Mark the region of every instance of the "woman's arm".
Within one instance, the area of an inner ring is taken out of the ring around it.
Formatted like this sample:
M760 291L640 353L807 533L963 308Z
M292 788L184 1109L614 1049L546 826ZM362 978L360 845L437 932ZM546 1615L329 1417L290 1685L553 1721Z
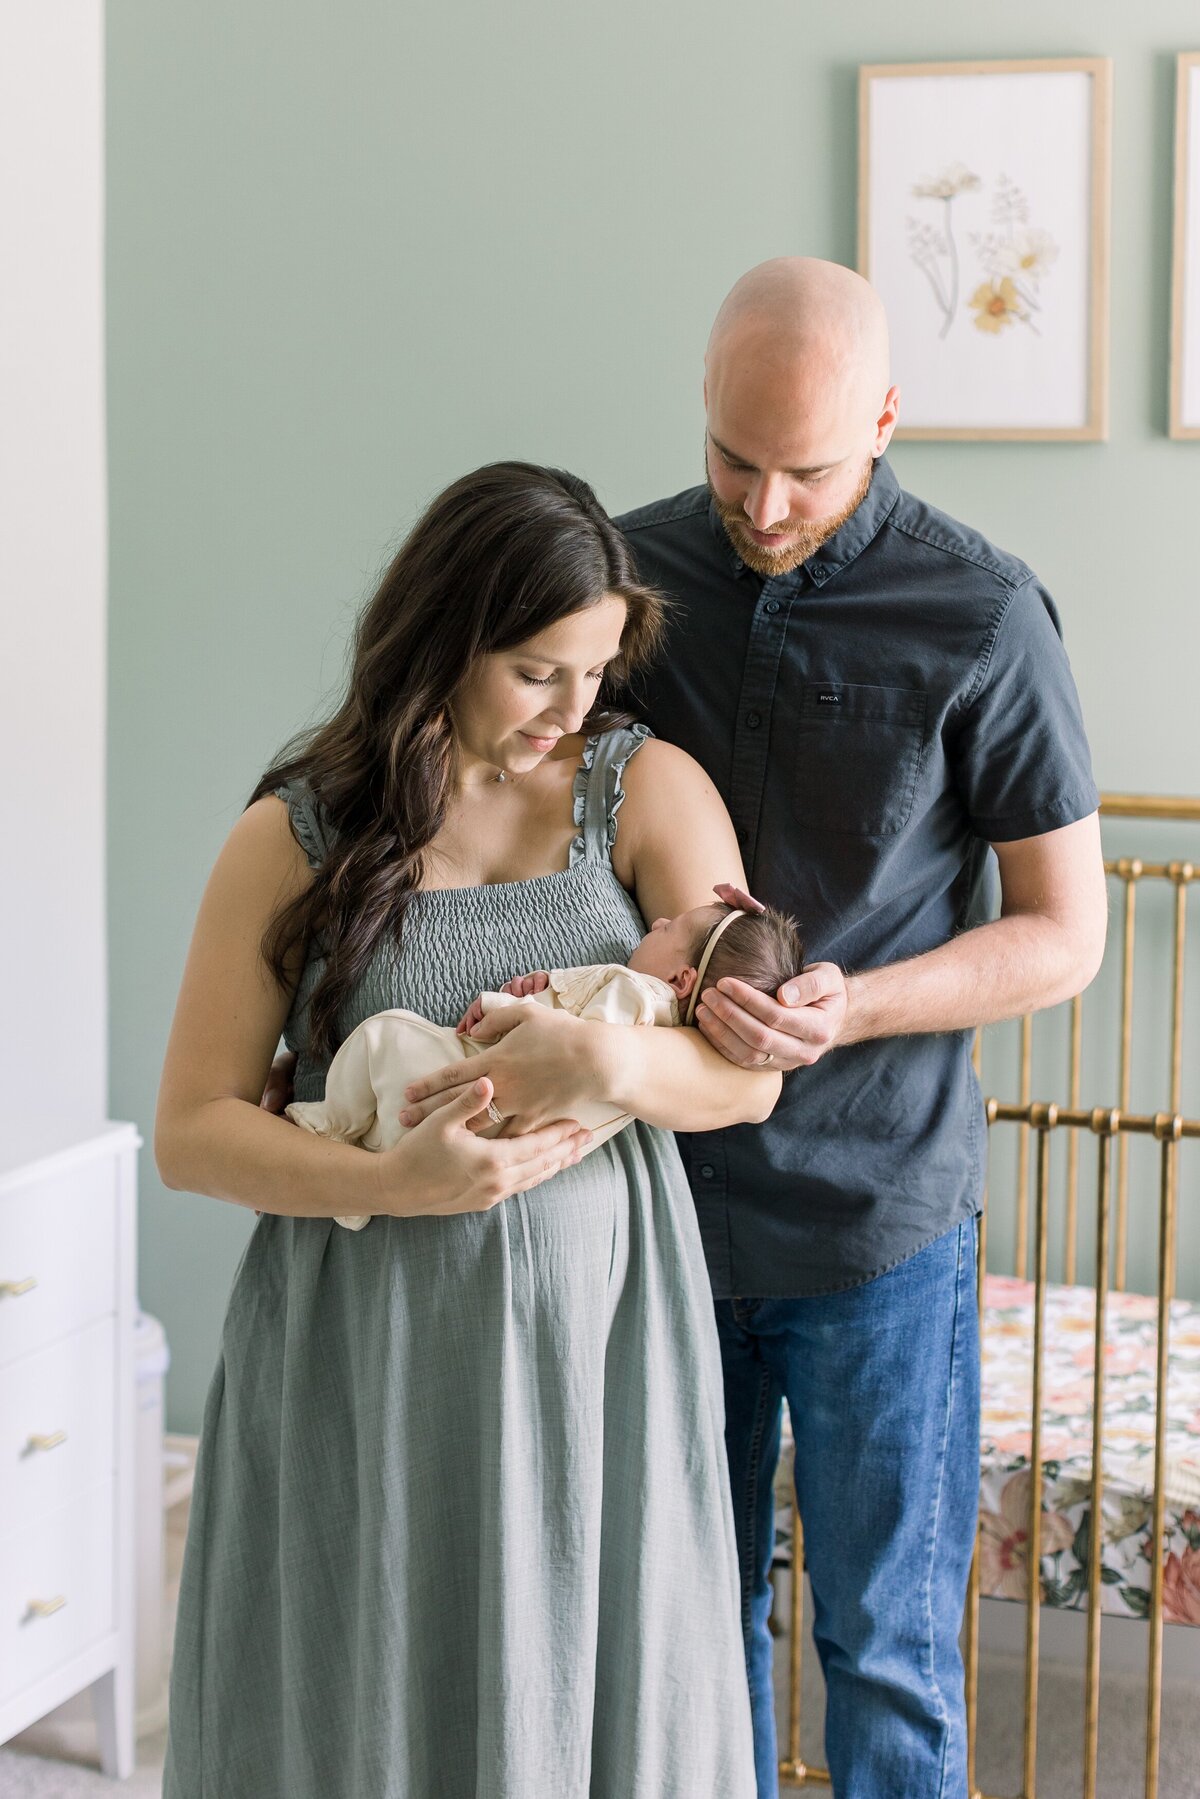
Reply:
M155 1157L164 1184L277 1214L323 1217L354 1213L404 1214L482 1209L546 1177L578 1153L578 1130L561 1122L518 1143L490 1142L467 1130L468 1119L486 1107L492 1092L469 1092L435 1121L380 1155L313 1136L261 1108L259 1099L300 970L291 968L289 985L281 988L262 959L261 941L270 919L312 879L303 853L292 836L285 805L267 796L243 812L220 854L202 900L168 1045L155 1124Z
M628 762L623 779L626 797L621 811L613 859L618 878L633 891L644 918L671 917L691 908L713 903L713 884L724 881L743 887L747 884L732 822L718 791L699 764L677 747L653 738ZM600 1075L606 1097L647 1122L680 1131L712 1129L737 1122L760 1122L771 1114L783 1079L776 1070L735 1069L696 1029L633 1032L634 1042L602 1045Z
M775 1069L755 1070L734 1067L696 1029L617 1026L574 1019L565 1013L520 1009L515 1016L493 1013L475 1039L497 1043L471 1063L472 1072L488 1076L496 1087L496 1105L509 1119L511 1132L526 1130L560 1108L568 1111L586 1100L601 1100L659 1127L685 1132L765 1120L775 1105L783 1078ZM720 797L700 766L676 747L650 739L631 759L624 773L625 802L621 810L612 861L619 880L634 893L645 918L669 915L714 902L713 885L719 880L744 885L745 878L732 824ZM428 1118L461 1088L462 1065L453 1065L408 1088L409 1119Z

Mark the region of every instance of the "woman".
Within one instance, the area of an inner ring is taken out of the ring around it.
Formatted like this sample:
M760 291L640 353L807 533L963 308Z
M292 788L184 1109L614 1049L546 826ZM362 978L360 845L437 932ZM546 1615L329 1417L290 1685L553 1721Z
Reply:
M400 551L360 621L347 697L334 718L266 774L223 848L203 899L166 1058L155 1140L164 1181L262 1211L235 1278L203 1429L175 1643L166 1799L750 1799L753 1777L714 1323L692 1204L668 1130L764 1118L780 1077L734 1069L693 1031L641 1032L549 1015L555 1051L587 1067L596 1093L641 1119L578 1162L582 1136L571 1122L487 1141L469 1129L493 1100L490 1082L436 1111L382 1155L305 1134L256 1105L281 1028L298 1055L296 1098L319 1098L333 1049L364 1016L398 1005L453 1023L477 993L530 966L624 960L650 918L706 902L716 879L743 879L733 829L712 784L684 754L604 719L599 696L658 646L662 602L637 585L623 541L583 482L553 471L502 463L462 479L434 502ZM360 1234L335 1228L338 1213L374 1214Z

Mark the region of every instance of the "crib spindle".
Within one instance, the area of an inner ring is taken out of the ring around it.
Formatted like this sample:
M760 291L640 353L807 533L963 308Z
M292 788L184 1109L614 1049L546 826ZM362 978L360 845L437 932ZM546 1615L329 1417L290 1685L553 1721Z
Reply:
M1115 871L1124 882L1122 969L1118 1107L1123 1112L1129 1112L1131 1099L1137 882L1144 872L1144 865L1139 858L1122 858L1115 866ZM1121 1133L1117 1143L1116 1263L1113 1284L1118 1291L1124 1291L1126 1282L1129 1150L1129 1137Z
M1173 1115L1181 1111L1185 959L1188 891L1197 874L1194 866L1187 862L1174 862L1169 865L1168 876L1175 885L1174 908L1174 936L1172 966L1171 1054L1170 1073L1170 1110Z
M1096 1267L1096 1303L1094 1335L1092 1461L1089 1546L1087 1574L1088 1588L1083 1799L1095 1799L1098 1762L1098 1737L1101 1631L1101 1582L1103 1531L1103 1446L1106 1326L1109 1263L1112 1139L1118 1127L1118 1113L1096 1111L1091 1126L1097 1134L1098 1161Z
M1157 1114L1153 1131L1161 1145L1159 1262L1158 1277L1156 1400L1153 1507L1150 1539L1151 1573L1149 1662L1145 1764L1145 1799L1157 1799L1160 1744L1161 1714L1165 1493L1165 1469L1169 1367L1170 1305L1174 1282L1178 1142L1183 1134L1183 1119L1178 1115Z
M1016 1201L1016 1239L1014 1257L1015 1272L1021 1279L1026 1277L1028 1257L1029 1159L1029 1126L1023 1125L1018 1128L1017 1182ZM1019 1055L1019 1098L1021 1106L1028 1107L1032 1096L1032 1017L1027 1015L1020 1020Z
M1035 1289L1029 1503L1027 1534L1027 1595L1023 1769L1023 1799L1036 1799L1039 1644L1041 1589L1042 1430L1044 1337L1047 1266L1050 1133L1057 1123L1058 1107L1035 1105L1031 1109L1036 1138L1035 1243Z
M1063 1278L1067 1285L1073 1285L1076 1278L1078 1216L1079 1133L1073 1129L1067 1134L1066 1207L1065 1212ZM1069 1105L1073 1110L1079 1107L1081 1094L1082 1030L1082 996L1076 995L1071 1002L1068 1073Z
M966 1585L966 1642L963 1660L964 1692L966 1699L966 1790L971 1799L982 1799L975 1773L975 1726L979 1717L979 1607L980 1564L982 1525L975 1528L975 1553L972 1557L972 1573ZM984 1326L984 1287L988 1278L988 1187L984 1181L984 1208L979 1216L979 1237L975 1267L975 1301L979 1307L979 1334Z
M976 1737L979 1691L981 1553L981 1527L977 1526L975 1550L968 1584L964 1654L965 1698L967 1736L967 1782L969 1799L981 1799L976 1774ZM985 1180L983 1209L978 1219L977 1233L977 1303L981 1343L983 1326L987 1259L987 1185ZM988 1101L987 1113L989 1127L992 1121L992 1102Z
M1168 876L1175 883L1174 916L1170 1086L1170 1111L1173 1116L1181 1114L1187 911L1190 886L1197 872L1190 862L1176 862L1169 865ZM1167 1298L1174 1298L1174 1271Z

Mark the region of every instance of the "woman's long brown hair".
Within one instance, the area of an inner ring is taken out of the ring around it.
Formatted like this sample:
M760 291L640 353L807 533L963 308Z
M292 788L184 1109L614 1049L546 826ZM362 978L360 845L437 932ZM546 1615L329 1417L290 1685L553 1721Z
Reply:
M461 478L432 502L398 552L357 624L347 693L329 721L293 740L257 783L248 805L295 779L304 779L321 808L330 850L309 887L274 916L263 939L263 956L282 985L306 945L326 959L311 998L308 1025L312 1053L327 1059L338 1045L340 1008L381 940L400 941L407 909L424 878L426 851L444 823L455 766L451 706L483 655L513 648L558 621L615 594L628 605L619 658L609 668L586 727L594 732L629 717L613 710L630 671L650 659L661 644L666 602L638 583L627 544L586 483L567 473L515 461L489 465Z

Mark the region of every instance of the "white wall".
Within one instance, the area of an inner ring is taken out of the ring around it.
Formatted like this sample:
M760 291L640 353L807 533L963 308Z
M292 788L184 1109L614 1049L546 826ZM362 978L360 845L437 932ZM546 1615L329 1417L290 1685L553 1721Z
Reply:
M102 1118L108 1108L104 876L106 521L103 353L103 15L100 0L5 0L0 9L0 561L0 1119L67 1109L85 1125Z

